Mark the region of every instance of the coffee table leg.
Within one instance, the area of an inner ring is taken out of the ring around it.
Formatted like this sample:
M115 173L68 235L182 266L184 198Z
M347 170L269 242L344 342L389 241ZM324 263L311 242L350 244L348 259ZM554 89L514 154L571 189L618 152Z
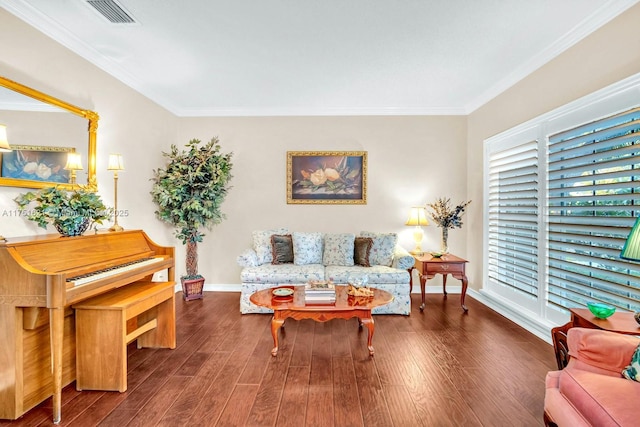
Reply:
M374 332L375 324L374 326L374 321L372 317L366 317L368 318L363 318L361 319L361 323L367 327L368 331L368 340L367 344L370 356L374 356L374 349L372 345L372 337Z
M284 319L276 318L276 314L272 319L271 326L271 330L274 342L274 347L271 352L272 356L276 357L278 350L278 331L280 328L284 323Z

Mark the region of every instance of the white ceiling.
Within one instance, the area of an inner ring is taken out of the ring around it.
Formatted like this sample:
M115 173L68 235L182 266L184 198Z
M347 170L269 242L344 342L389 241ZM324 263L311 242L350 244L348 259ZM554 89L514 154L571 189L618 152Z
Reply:
M179 116L468 114L640 0L215 0L115 0L138 23L134 24L111 24L84 0L0 0L2 7Z

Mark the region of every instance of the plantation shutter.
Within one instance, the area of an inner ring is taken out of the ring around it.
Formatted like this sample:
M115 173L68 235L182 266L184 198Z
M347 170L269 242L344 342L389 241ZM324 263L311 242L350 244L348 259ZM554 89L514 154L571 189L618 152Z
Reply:
M548 289L547 297L550 304L566 308L586 305L587 301L600 301L628 310L640 310L640 280L630 280L630 275L639 277L638 265L619 258L620 251L638 212L640 201L640 108L636 108L551 135L549 139L547 180L548 196L548 250L547 259Z
M510 289L530 299L538 299L538 141L533 140L491 153L489 157L488 196L488 277L493 283Z

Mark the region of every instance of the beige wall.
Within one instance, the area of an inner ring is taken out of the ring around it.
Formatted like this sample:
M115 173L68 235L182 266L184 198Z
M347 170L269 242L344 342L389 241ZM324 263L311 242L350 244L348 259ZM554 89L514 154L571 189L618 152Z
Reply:
M207 140L213 136L219 136L224 151L234 151L233 187L223 208L228 218L210 232L201 246L200 267L210 283L239 283L239 269L235 263L235 257L251 244L251 231L276 227L287 227L292 231L357 232L364 230L398 232L403 246L410 250L414 247L411 228L403 226L411 206L422 205L439 196L449 196L456 200L465 198L466 175L465 166L466 117L289 117L235 118L181 118L178 139L182 144L192 138ZM368 152L368 201L366 205L287 205L286 200L286 153L290 151L344 150ZM438 249L439 236L437 227L426 227L423 248ZM462 254L466 249L463 233L451 232L450 246Z
M483 140L494 135L625 78L640 72L640 10L640 5L636 5L535 72L468 116L468 167L468 197L479 201L483 200ZM472 211L468 220L469 226L465 230L467 234L469 259L477 261L469 265L470 286L478 290L482 285L482 232L482 209L477 209Z
M126 228L142 228L159 243L175 245L178 250L177 261L178 273L184 273L184 248L172 236L172 228L156 220L150 196L152 170L165 164L160 152L169 150L170 143L182 145L192 138L207 140L214 135L220 138L223 150L234 152L233 187L223 207L227 219L208 233L200 247L200 272L206 276L208 285L238 284L240 269L236 264L236 256L251 243L251 230L284 226L300 231L357 232L363 230L399 232L402 245L410 250L413 246L411 230L403 225L410 206L423 204L443 195L460 202L466 195L466 116L396 117L279 117L249 118L177 118L155 104L4 11L0 9L0 38L3 42L0 74L84 108L96 111L100 116L98 135L98 171L99 191L108 205L113 203L113 177L106 169L106 160L110 151L124 154L126 171L119 175L119 208L130 212L118 222ZM286 150L363 150L368 152L368 203L364 205L287 205L285 189ZM45 232L26 220L4 215L0 222L0 235L11 237ZM0 187L0 215L16 208L12 198L27 189ZM467 253L463 231L453 231L450 236L450 247L463 256ZM437 249L439 240L438 228L426 227L424 247Z

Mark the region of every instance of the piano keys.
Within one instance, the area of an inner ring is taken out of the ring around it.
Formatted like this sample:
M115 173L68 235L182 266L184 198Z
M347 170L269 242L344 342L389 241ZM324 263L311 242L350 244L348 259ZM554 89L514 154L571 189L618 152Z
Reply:
M75 380L75 319L71 305L93 296L142 280L151 280L154 273L167 270L167 280L174 281L174 248L157 245L140 229L120 232L91 234L73 237L50 235L8 239L0 245L0 419L16 419L49 397L53 396L53 419L57 424L61 417L61 389Z

